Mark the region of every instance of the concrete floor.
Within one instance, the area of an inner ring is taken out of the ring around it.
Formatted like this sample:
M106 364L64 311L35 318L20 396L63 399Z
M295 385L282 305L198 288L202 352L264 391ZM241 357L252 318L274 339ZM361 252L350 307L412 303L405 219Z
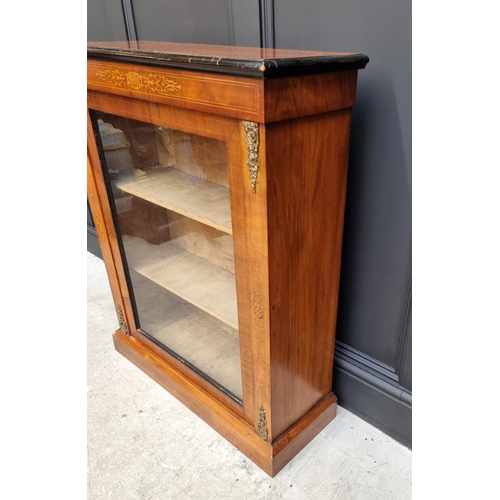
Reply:
M101 260L88 253L88 499L147 500L196 498L203 499L273 499L403 500L411 498L411 451L346 410L339 407L336 419L293 459L273 480L167 392L114 350L111 335L118 326L104 265Z

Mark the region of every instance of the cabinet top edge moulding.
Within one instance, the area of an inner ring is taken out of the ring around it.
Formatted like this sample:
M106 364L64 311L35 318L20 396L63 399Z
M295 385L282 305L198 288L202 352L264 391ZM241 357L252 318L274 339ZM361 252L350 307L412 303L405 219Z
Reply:
M140 41L136 42L89 42L87 49L87 154L88 196L115 305L119 329L112 334L116 349L205 421L269 475L274 476L335 418L338 398L331 392L352 108L356 101L357 74L369 61L364 54Z
M363 69L370 59L363 53L353 53L262 48L216 45L195 44L149 41L121 41L119 42L88 42L87 49L89 57L102 59L121 60L142 64L215 73L238 75L253 78L271 78L338 71Z

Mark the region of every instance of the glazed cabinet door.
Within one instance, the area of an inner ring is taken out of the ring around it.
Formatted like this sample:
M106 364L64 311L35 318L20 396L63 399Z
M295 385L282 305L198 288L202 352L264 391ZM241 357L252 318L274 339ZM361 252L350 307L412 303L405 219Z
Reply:
M101 169L103 184L116 238L114 250L117 272L126 283L126 309L131 334L193 375L197 379L202 379L209 391L242 408L243 400L242 366L238 306L245 298L238 296L235 274L235 254L233 232L231 184L229 172L230 163L241 164L241 137L238 121L135 100L113 97L96 94L89 102L89 112Z

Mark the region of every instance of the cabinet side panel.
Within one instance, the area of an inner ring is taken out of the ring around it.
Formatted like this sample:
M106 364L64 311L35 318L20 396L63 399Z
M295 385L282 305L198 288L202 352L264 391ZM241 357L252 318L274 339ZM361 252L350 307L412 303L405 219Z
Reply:
M271 356L272 440L276 439L331 391L332 383L333 360L346 186L351 109L347 108L336 112L266 125L266 143L269 242L269 272Z

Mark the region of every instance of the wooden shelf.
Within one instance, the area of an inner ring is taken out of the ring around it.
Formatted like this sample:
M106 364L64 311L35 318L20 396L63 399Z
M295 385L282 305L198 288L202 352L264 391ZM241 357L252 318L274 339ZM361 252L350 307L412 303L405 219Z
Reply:
M115 186L121 190L198 221L232 235L229 189L171 168L156 168L147 170L146 175L124 179L116 182Z
M165 289L170 291L238 331L238 323L235 278L234 274L188 252L171 241L157 245L150 244L139 238L124 235L123 241L129 267Z
M239 339L238 332L215 319L134 271L131 271L131 277L134 287L141 329L156 339L171 350L227 389L238 398L242 399L242 384Z

